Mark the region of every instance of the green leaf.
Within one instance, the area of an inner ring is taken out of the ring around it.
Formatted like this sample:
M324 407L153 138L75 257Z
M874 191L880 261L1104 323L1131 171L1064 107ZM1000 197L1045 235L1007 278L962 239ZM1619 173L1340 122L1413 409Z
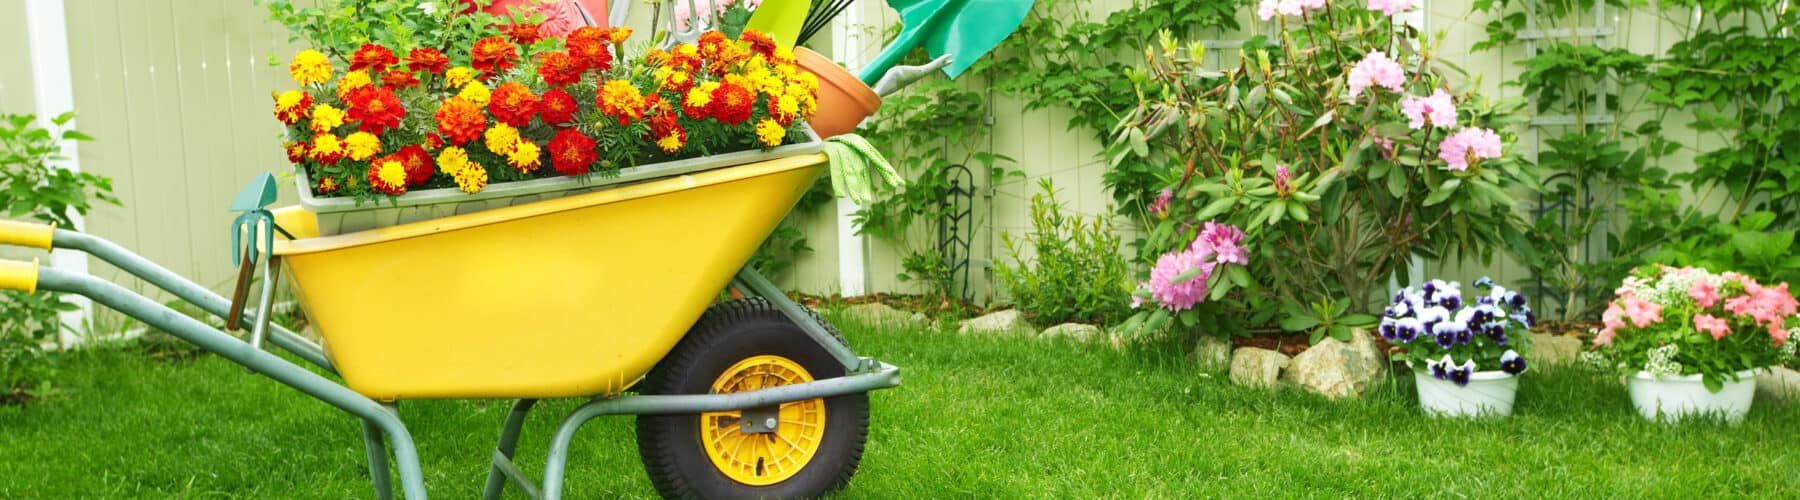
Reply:
M1453 177L1442 184L1435 190L1430 193L1423 202L1423 206L1431 206L1436 205L1445 201L1451 196L1462 183L1462 179Z
M1337 324L1353 327L1368 327L1376 324L1380 319L1375 316L1363 313L1353 313L1343 317L1336 321Z
M1235 205L1237 198L1220 198L1208 204L1199 211L1194 219L1201 221L1211 220L1221 214Z
M1171 285L1184 283L1193 279L1206 269L1201 267L1195 267L1197 268L1190 269L1176 276L1169 281Z
M1297 332L1318 326L1320 324L1318 319L1310 315L1298 314L1291 314L1280 320L1279 325L1283 330L1291 332Z

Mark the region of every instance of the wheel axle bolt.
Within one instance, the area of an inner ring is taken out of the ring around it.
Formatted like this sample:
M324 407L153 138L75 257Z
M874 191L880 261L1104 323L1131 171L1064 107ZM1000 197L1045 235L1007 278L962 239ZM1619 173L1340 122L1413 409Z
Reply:
M765 422L765 427L770 429L774 429L777 424L777 420L774 418L768 418Z

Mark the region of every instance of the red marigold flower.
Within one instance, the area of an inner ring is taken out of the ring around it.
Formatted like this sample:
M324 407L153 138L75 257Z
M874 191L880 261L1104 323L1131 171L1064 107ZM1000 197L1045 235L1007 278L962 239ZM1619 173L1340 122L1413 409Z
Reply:
M531 23L533 24L515 24L508 26L505 30L506 35L512 42L521 46L530 46L543 38L539 28L539 24Z
M441 136L435 132L428 132L425 139L426 141L425 146L428 151L435 151L440 149L444 146L444 142Z
M385 47L375 44L363 44L351 57L350 71L367 70L374 75L385 71L388 66L398 63L398 60L392 51Z
M427 183L435 173L433 158L421 146L415 144L405 146L393 155L399 159L405 168L407 176L407 185L412 186L418 186Z
M284 143L284 147L288 160L292 163L297 164L302 162L306 156L307 150L305 142L295 142L292 141Z
M454 96L445 100L435 114L435 118L438 123L438 129L449 142L458 145L464 144L481 136L486 126L486 120L479 105L459 96Z
M441 73L447 68L449 61L446 56L436 49L428 48L418 48L411 51L408 58L407 67L414 71L420 71L431 74Z
M488 111L499 121L517 127L522 128L529 124L530 120L539 110L539 98L526 86L517 82L506 82L498 86L492 93L488 106Z
M477 41L471 49L471 68L482 71L484 78L496 75L513 67L513 63L518 58L516 47L501 37L488 37Z
M359 130L379 135L390 128L397 128L407 112L400 101L389 88L365 87L354 91L349 97L350 107L348 117L359 122Z
M573 121L573 115L576 109L576 103L573 97L562 89L551 89L541 96L539 104L540 118L546 123L553 125L561 125Z
M412 72L395 69L382 75L381 79L384 85L390 88L397 89L405 89L417 86L421 83Z
M750 45L752 51L772 60L775 56L776 42L770 35L759 31L746 29L740 35L739 40Z
M661 113L669 112L671 109L669 105L660 94L652 93L644 97L643 101L642 112L643 116L649 116L653 117Z
M316 193L321 195L330 194L339 190L340 186L336 179L328 176L320 179L317 186Z
M711 97L710 108L714 117L720 121L729 125L736 125L743 122L751 117L756 99L756 93L748 88L728 80L715 89Z
M569 52L584 69L603 71L610 70L613 58L606 44L609 40L601 29L589 26L576 29L565 38L565 44Z
M700 36L697 41L699 52L702 57L710 61L717 61L725 45L733 42L720 31L708 31Z
M669 66L680 71L692 72L699 67L702 61L702 56L698 47L694 45L684 43L677 45L671 49L669 56Z
M639 89L628 80L611 80L604 83L597 95L597 99L600 110L605 114L618 120L619 125L626 125L635 120L642 118L642 114L644 99Z
M553 168L564 175L573 176L587 173L591 165L597 158L596 146L595 141L572 128L562 130L556 134L548 145L548 149L552 157Z
M624 43L634 33L630 27L610 27L606 28L601 31L604 37L611 43L616 45Z
M582 64L573 56L566 52L550 52L542 55L539 62L538 71L545 83L553 87L560 87L579 82L585 70Z
M770 117L774 118L781 126L786 127L792 124L798 116L798 108L791 102L793 98L782 95L770 95L766 108Z
M650 128L647 139L655 143L666 154L674 154L687 144L687 133L684 128L680 126L678 116L673 110L669 109L653 115L649 120Z
M659 48L650 48L645 55L645 61L652 66L661 66L667 64L670 60L670 54Z
M303 119L310 118L314 103L312 96L307 92L289 90L275 96L275 116L285 125L294 125Z

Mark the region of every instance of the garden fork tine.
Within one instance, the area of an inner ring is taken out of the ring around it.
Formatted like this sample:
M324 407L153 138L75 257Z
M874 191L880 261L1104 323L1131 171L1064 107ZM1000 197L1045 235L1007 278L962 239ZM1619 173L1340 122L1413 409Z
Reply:
M713 0L704 0L708 8L705 16L700 15L701 11L697 7L694 0L685 0L689 5L690 18L686 29L681 28L674 13L675 2L684 0L665 0L669 7L669 27L670 37L667 46L671 47L680 43L695 43L701 34L711 27L711 23L702 20L711 18L717 6ZM700 26L704 22L706 27Z

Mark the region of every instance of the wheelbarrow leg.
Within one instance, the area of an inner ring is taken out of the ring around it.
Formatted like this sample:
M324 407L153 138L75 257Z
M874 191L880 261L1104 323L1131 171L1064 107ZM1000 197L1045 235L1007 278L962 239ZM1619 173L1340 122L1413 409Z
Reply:
M487 500L499 500L509 475L507 470L515 453L517 441L524 421L528 413L538 400L534 399L520 399L515 402L505 422L496 451L496 455L492 461L488 477L485 484L483 498ZM535 493L529 484L521 482L521 486L526 488L528 493Z
M393 500L393 494L388 463L388 455L381 430L376 423L365 419L362 424L371 478L376 498L383 500Z

